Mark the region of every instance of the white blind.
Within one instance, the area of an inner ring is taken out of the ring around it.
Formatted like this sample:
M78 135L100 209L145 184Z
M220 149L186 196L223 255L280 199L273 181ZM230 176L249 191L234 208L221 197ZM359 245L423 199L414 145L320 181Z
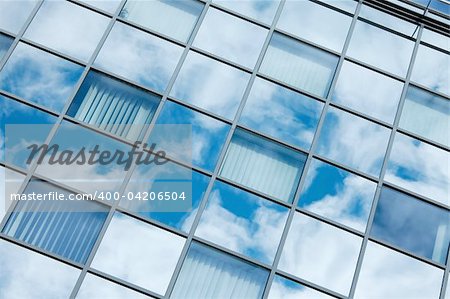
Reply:
M223 299L229 298L246 299L261 298L267 277L267 273L263 270L239 260L226 254L200 247L199 245L193 244L188 254L181 270L172 294L170 298L190 299L206 298Z

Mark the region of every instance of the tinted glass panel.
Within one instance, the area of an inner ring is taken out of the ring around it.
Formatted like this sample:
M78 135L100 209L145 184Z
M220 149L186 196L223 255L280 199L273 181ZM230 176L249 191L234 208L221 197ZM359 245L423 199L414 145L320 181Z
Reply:
M254 299L261 298L268 275L267 271L227 254L197 243L192 243L182 267L173 291L170 298L190 299L203 298L238 298Z
M356 236L312 218L296 212L281 256L279 267L281 270L285 271L334 291L347 295L350 289L351 284L356 265L362 239Z
M280 86L265 80L257 78L254 82L239 122L251 128L280 139L284 141L309 150L318 123L323 104L313 99Z
M79 263L85 263L92 249L105 220L108 212L106 207L96 202L90 201L50 201L46 200L38 201L27 201L21 200L15 207L3 230L4 233L14 238L61 256ZM38 180L32 180L27 186L23 193L26 194L49 194L49 192L58 192L69 196L69 192L65 190Z
M195 38L194 46L204 49L212 53L252 69L253 68L261 51L262 46L265 40L268 30L243 20L222 12L216 9L209 9Z
M182 48L176 45L152 35L126 25L116 22L96 60L94 64L134 81L160 92L164 91L179 59L182 52Z
M419 194L441 202L450 206L450 195L449 190L450 174L448 164L450 154L446 151L409 137L402 134L397 133L395 137L385 177L386 180Z
M12 33L17 34L29 16L38 1L36 0L22 0L20 1L0 1L0 28L4 29Z
M243 95L249 79L250 75L237 69L191 51L186 58L175 83L171 91L171 95L177 98L230 119L233 119Z
M305 185L300 196L299 206L313 212L361 231L365 231L366 225L376 188L376 183L372 182L331 165L314 159L309 167Z
M299 179L301 175L306 157L303 153L297 152L281 145L243 130L236 130L233 136L220 171L221 176L241 184L245 186L269 195L283 201L292 201Z
M64 1L45 1L37 13L34 17L32 22L25 33L24 37L81 60L88 61L100 40L108 24L109 19L72 3Z
M274 34L271 40L260 69L260 72L298 88L308 91L319 96L325 97L328 93L337 63L337 57L323 51L280 34Z
M202 10L203 6L201 2L190 0L176 0L168 1L154 0L150 1L128 0L121 12L120 16L131 21L174 38L183 42L187 42Z
M13 38L10 37L2 34L0 34L0 61L1 61L11 45L13 41Z
M279 0L249 0L245 1L227 0L212 0L216 3L227 8L243 14L257 20L270 24L274 17L279 4Z
M283 10L276 27L318 44L339 52L342 50L352 18L348 16L327 8L321 5L308 1L286 1Z
M61 111L72 92L81 75L83 68L80 66L25 44L19 43L8 60L0 74L0 88L17 95L23 98L37 103L53 110Z
M272 283L269 294L268 299L277 299L281 298L292 299L296 298L301 299L312 299L310 298L319 299L324 299L328 298L330 299L334 297L332 297L320 292L290 280L278 275L276 275Z
M160 294L164 294L176 265L184 243L184 239L166 231L120 213L115 213L92 263L93 267L107 273L132 283Z
M389 139L390 130L371 122L332 107L330 107L327 113L322 130L319 137L317 153L347 165L375 176L379 175Z
M393 123L402 90L403 83L390 78L368 69L349 62L345 61L339 74L338 80L333 93L332 100L337 103L341 104L386 122Z
M403 193L388 188L384 188L381 193L378 203L372 228L371 235L379 239L386 241L416 254L433 260L442 264L446 261L450 237L450 216L449 212Z
M24 174L17 172L3 166L0 166L0 222L2 221L12 202L7 199L10 199L12 194L17 194L19 191L25 178Z
M288 209L286 208L221 182L216 182L209 197L207 206L201 217L200 223L196 230L195 234L200 237L211 241L235 251L254 258L266 263L271 264L275 255L287 217ZM270 233L270 240L267 239L267 233Z
M366 298L370 299L387 298L439 298L439 294L442 281L443 271L439 269L427 264L369 241L366 251L358 281L355 294L355 298Z
M133 140L141 139L153 116L159 102L160 97L128 84L99 73L94 72L90 72L87 76L77 93L67 113L68 115L106 131L129 140Z

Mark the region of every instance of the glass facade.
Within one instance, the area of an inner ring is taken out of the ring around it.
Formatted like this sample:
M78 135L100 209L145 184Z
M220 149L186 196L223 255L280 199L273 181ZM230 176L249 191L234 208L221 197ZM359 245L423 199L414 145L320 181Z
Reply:
M441 1L421 1L233 0L76 0L70 1L24 0L0 2L0 298L214 298L259 299L298 298L448 299L450 291L450 140L449 46L450 42L448 5ZM47 165L26 163L28 145L46 142L68 152L96 144L115 151L129 152L145 144L160 144L171 162L161 165L135 165L124 170L118 165L108 165L52 168ZM126 194L153 190L156 181L166 182L175 176L192 184L189 210L160 212L151 201L128 201ZM97 191L115 192L119 198L72 201L64 205L57 201L8 201L12 194L27 196L38 193L80 195ZM189 125L190 133L181 135L169 130L158 131L158 125ZM25 129L8 135L10 124L36 126L46 124L37 134Z

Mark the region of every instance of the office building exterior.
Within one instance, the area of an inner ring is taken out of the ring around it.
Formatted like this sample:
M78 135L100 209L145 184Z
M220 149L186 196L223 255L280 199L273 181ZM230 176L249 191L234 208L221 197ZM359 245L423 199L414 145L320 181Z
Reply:
M450 21L448 1L388 1L264 0L258 1L186 0L168 1L150 0L84 1L19 0L0 2L0 89L1 157L0 298L423 298L450 299L449 272L450 212L450 76ZM166 150L170 161L163 165L134 164L124 168L106 164L56 167L26 161L27 145L53 143L73 152L94 144L125 153L135 147L135 142L155 144ZM75 200L65 209L54 200L10 200L11 194L65 196L96 193L109 194L113 199ZM190 207L160 209L158 193L148 200L127 200L157 188L178 198L185 187Z

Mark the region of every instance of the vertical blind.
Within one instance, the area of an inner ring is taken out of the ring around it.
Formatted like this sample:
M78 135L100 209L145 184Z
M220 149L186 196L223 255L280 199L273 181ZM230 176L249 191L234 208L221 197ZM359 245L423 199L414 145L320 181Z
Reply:
M281 200L288 201L292 199L296 187L303 168L305 157L304 155L249 133L240 130L236 130L226 154L220 173L221 176Z
M151 120L156 109L158 101L158 96L148 93L116 80L96 73L90 73L87 77L69 110L68 115L116 135L131 140L138 140L142 135L144 130Z
M95 242L105 220L107 215L107 210L99 204L94 202L74 201L69 202L36 200L37 201L19 201L7 222L3 232L11 237L80 263L84 263L87 259ZM29 192L34 192L44 194L39 191L28 189L29 185L27 188ZM56 191L54 190L47 190L43 192ZM32 184L31 185L37 184L35 180Z
M337 63L337 57L279 34L274 34L264 58L260 71L272 77L289 84L317 95L325 97L327 95Z
M178 298L182 299L195 298L218 298L223 299L230 298L244 299L261 298L268 275L266 271L260 268L239 260L231 256L195 243L193 243L185 260L173 291L171 298Z

